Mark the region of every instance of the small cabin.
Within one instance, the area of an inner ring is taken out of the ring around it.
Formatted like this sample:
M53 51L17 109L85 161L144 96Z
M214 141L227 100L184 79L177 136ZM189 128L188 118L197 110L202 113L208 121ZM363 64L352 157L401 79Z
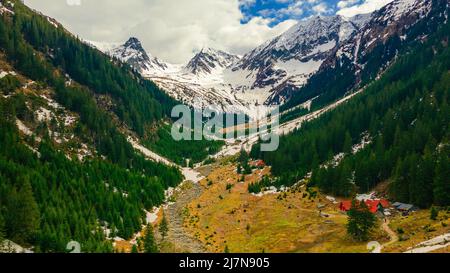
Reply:
M383 199L379 199L377 200L366 200L364 201L367 206L371 212L375 214L379 212L383 213L385 209L390 207L390 204L388 200ZM352 207L352 201L343 201L339 204L339 208L341 211L348 212Z
M418 210L418 208L412 204L408 204L397 202L393 204L393 208L394 206L398 211L403 212L404 212L408 213L413 212Z
M352 201L341 201L339 205L339 209L342 211L347 212L351 209L352 205Z

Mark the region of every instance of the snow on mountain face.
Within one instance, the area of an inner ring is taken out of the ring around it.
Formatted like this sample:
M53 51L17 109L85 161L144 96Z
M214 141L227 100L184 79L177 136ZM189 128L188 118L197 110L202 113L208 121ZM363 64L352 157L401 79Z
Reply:
M383 43L392 36L396 35L403 39L404 39L403 32L418 21L426 16L432 10L432 0L395 0L378 11L373 13L369 20L354 37L340 47L337 52L336 57L337 60L344 57L347 58L352 59L355 65L360 66L365 65L360 62L361 58L365 56L369 52L379 43Z
M134 38L130 38L125 44L111 50L106 51L106 53L128 64L142 74L142 76L151 80L164 90L172 97L183 103L193 106L201 105L208 106L219 111L228 112L249 112L251 108L235 98L230 92L230 88L224 85L223 75L225 69L240 59L239 57L222 51L210 48L204 49L198 53L185 65L177 65L165 63L154 57L146 53L138 39Z
M0 15L3 15L4 13L8 13L12 15L14 15L14 11L12 11L12 8L14 8L14 4L10 2L9 3L10 9L2 4L1 2L0 5Z
M157 71L161 72L168 69L168 65L157 58L147 54L147 53L142 46L141 42L136 38L132 37L123 45L113 49L107 53L115 57L124 62L129 64L132 67L143 74L151 73Z
M238 56L234 55L218 50L210 48L206 48L208 49L203 49L190 60L186 67L186 70L194 74L204 73L209 74L213 72L214 70L227 68L236 62L240 59Z
M225 52L209 48L204 49L197 54L185 65L172 65L161 61L145 52L139 40L132 38L123 45L109 51L109 54L129 64L166 91L169 95L180 101L193 106L199 103L206 105L216 105L224 111L243 111L250 115L255 105L267 105L282 104L307 83L311 76L345 57L353 61L356 67L363 67L359 60L377 44L396 34L400 35L402 29L414 24L430 10L432 0L396 0L372 14L364 14L349 18L338 16L327 17L319 16L301 21L286 32L256 48L241 58Z
M415 14L421 14L425 11L431 7L432 1L426 0L395 0L381 9L379 13L382 15L377 19L390 23L412 13Z
M312 75L319 70L322 64L335 50L342 43L348 40L360 27L349 19L339 16L326 17L318 16L307 20L301 21L286 32L257 48L246 55L242 59L233 69L233 71L247 71L255 75L255 80L250 87L250 89L264 89L268 96L264 104L282 104L285 100L287 96L281 94L283 90L297 88L303 86ZM361 18L357 18L359 23L363 21Z
M109 52L109 54L129 64L169 93L172 97L192 105L194 100L199 100L206 104L220 104L225 109L227 105L234 104L244 108L264 104L269 105L282 103L283 99L276 96L279 90L283 90L282 86L293 86L298 87L306 83L309 77L318 71L323 62L341 42L348 39L358 28L354 23L339 16L333 17L315 17L309 20L302 21L285 33L250 52L242 60L237 56L222 51L209 48L204 49L197 54L184 66L167 64L149 56L142 47L141 43L135 38L131 38L127 43Z
M107 53L111 51L116 48L120 47L123 44L118 43L100 42L94 41L84 40L85 43L90 46L95 48L100 51L104 53Z
M366 25L371 19L373 14L372 13L368 13L366 14L362 14L356 15L353 17L349 18L350 21L359 29L360 29Z
M355 26L341 16L327 17L318 16L311 19L300 22L281 35L257 48L246 55L244 57L238 66L244 69L258 69L262 65L267 64L271 61L283 60L286 61L294 58L299 59L305 57L311 57L317 52L317 48L326 44L332 43L336 43L342 40L346 40L355 30Z

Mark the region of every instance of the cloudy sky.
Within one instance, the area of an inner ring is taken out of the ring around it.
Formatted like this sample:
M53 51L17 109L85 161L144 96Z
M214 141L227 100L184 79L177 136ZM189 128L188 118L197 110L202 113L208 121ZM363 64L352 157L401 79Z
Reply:
M299 20L315 15L330 15L337 14L348 16L370 12L383 6L393 0L132 0L122 1L100 0L25 0L25 4L56 19L72 32L87 40L112 43L123 42L131 36L139 37L148 52L166 61L174 63L184 63L203 47L211 47L237 54L243 54L271 38L285 31Z

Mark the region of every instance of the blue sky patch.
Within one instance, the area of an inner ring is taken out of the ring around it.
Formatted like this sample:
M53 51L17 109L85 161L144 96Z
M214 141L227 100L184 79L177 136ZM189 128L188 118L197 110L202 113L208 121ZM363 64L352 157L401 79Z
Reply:
M334 15L340 8L356 5L362 3L364 0L284 0L240 0L240 8L244 16L242 23L246 23L254 17L262 17L268 19L272 19L272 26L288 19L297 19L295 20L306 18L315 15Z

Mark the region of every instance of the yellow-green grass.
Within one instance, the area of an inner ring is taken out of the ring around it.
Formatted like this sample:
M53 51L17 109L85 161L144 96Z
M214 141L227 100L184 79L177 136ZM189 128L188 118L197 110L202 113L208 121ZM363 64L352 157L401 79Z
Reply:
M399 233L400 241L388 246L383 250L386 252L404 252L408 250L408 248L413 247L423 242L433 238L450 232L450 212L444 210L439 213L439 217L435 220L430 219L430 210L420 210L422 211L415 212L406 217L399 215L394 216L391 220L390 226L393 231ZM450 250L448 247L435 252L444 253L442 252L448 253Z
M245 183L238 183L240 175L236 173L236 165L229 164L214 170L201 184L204 188L203 194L189 205L185 225L189 232L202 241L210 252L223 252L226 246L231 252L272 252L276 253L295 252L368 252L366 243L356 242L347 236L346 230L347 216L338 210L337 205L330 202L320 194L316 199L303 198L305 191L301 189L295 192L276 194L269 194L259 197L251 195L248 191L248 184L259 180L261 176L270 173L270 169L266 168L261 171L257 170L254 174L246 176ZM381 242L388 241L387 236L381 232L376 232L373 237ZM329 218L321 217L317 208L319 203L327 205L322 213L329 214ZM233 184L231 191L226 189L227 184Z

